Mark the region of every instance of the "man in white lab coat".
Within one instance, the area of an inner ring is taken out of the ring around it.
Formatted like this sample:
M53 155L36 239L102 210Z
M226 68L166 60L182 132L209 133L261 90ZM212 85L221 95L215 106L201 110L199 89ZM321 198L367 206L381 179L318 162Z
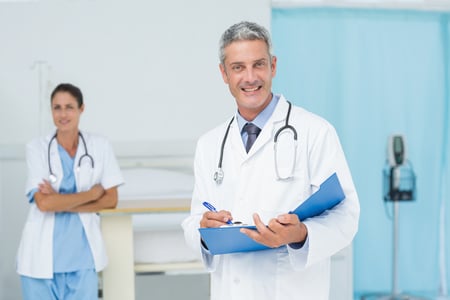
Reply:
M195 184L191 207L191 215L183 221L186 241L201 254L205 265L211 273L211 300L259 299L281 300L292 299L323 300L329 299L330 273L330 257L351 243L357 231L359 216L359 206L358 197L335 129L325 120L299 107L293 106L282 96L272 93L272 80L276 73L277 58L272 54L269 32L263 27L251 22L241 22L232 26L222 35L220 47L220 71L237 104L237 111L234 117L202 136L198 142L194 162ZM241 229L242 233L271 248L267 250L219 255L212 255L201 239L198 229L225 225L232 220L256 225L257 230ZM317 217L301 220L294 214L288 214L318 189L321 183L336 171L346 197L341 203ZM214 205L218 211L210 211L201 204L206 201ZM280 134L276 133L285 125ZM273 147L276 139L277 150Z

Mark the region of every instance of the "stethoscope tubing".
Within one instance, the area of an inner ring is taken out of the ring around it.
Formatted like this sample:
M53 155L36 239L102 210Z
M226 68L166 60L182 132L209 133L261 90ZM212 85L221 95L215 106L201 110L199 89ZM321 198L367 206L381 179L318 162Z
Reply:
M224 150L226 142L229 132L232 123L234 119L234 116L233 116L230 121L227 127L224 137L222 141L220 155L218 166L219 169L222 169L222 165L223 159Z
M294 161L293 166L291 172L292 173L295 167L297 143L297 138L298 138L296 129L291 125L290 126L289 121L292 105L289 101L287 101L288 105L288 112L287 110L285 125L278 129L274 136L274 146L275 164L276 174L278 179L282 180L286 180L292 178L292 176L285 177L281 177L278 170L277 157L276 158L277 152L277 146L278 138L283 131L288 130L292 131L294 140ZM223 156L226 142L229 132L231 125L235 118L233 116L228 124L227 128L225 133L221 144L220 155L217 169L214 174L213 179L217 184L221 184L223 180L224 174L222 167L223 160Z
M56 139L57 135L57 131L50 140L48 144L48 163L49 175L49 179L51 183L55 183L57 179L55 173L54 175L53 170L51 164L51 146L53 142ZM81 167L81 163L84 158L88 158L89 159L91 163L91 167L94 168L94 160L92 156L90 155L88 151L86 142L82 133L80 131L78 134L82 141L84 149L84 154L80 156L77 167L79 168Z

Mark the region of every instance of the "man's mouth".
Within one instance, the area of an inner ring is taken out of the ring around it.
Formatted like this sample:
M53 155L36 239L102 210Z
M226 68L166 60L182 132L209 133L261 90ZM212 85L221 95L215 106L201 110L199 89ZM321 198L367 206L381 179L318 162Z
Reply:
M247 92L254 92L260 89L262 87L260 86L255 86L257 87L245 88L241 88L242 91Z

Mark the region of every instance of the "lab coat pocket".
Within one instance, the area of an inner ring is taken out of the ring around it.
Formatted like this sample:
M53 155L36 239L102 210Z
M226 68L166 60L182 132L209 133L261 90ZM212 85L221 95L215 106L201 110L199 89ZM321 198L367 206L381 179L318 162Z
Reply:
M33 248L33 243L34 229L36 225L36 223L27 221L22 231L21 242L20 240L18 257L23 258L31 258L31 252Z
M93 183L93 168L92 168L86 164L82 164L77 170L78 188L79 192L85 191L89 190L92 187Z
M101 222L101 218L99 214L100 213L95 213L88 212L84 213L81 213L79 214L82 221L85 226L89 228L100 228Z
M38 222L31 222L27 221L23 229L18 251L17 256L17 270L19 274L29 276L41 278L47 275L51 272L51 263L47 254L51 253L51 243L45 238L47 235L42 229Z
M258 199L261 209L261 213L268 215L278 215L286 213L295 209L308 196L309 184L303 174L299 172L290 179L288 180L272 180L272 183L267 182L261 189L259 201Z
M98 227L99 228L100 228L101 222L101 218L99 214L100 213L94 213L92 217L92 219L94 226Z

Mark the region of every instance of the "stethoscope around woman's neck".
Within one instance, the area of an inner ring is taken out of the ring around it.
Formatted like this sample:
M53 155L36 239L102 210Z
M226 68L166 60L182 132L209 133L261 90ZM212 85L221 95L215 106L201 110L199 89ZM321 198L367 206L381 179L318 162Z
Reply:
M51 153L51 147L52 143L57 137L57 131L50 140L48 146L48 159L49 177L49 181L52 183L56 183L57 179L56 175L53 172L53 170L51 164L51 157L50 159ZM77 169L79 170L81 166L81 163L84 158L88 158L89 159L91 163L91 167L94 168L94 162L93 158L88 152L87 146L84 137L81 132L77 132L82 141L84 148L84 154L80 156L78 163Z
M287 180L293 178L294 171L296 158L297 138L297 132L295 128L289 124L289 120L291 111L292 104L287 100L288 106L288 112L287 110L285 125L278 129L274 137L274 144L275 166L276 174L278 180ZM277 161L278 137L286 130L292 131L294 142L294 158L291 171L289 175L285 176L280 175ZM234 119L234 115L228 124L224 137L222 141L219 160L217 169L214 173L213 180L219 185L223 182L224 174L222 167L224 149L231 125L235 118Z

